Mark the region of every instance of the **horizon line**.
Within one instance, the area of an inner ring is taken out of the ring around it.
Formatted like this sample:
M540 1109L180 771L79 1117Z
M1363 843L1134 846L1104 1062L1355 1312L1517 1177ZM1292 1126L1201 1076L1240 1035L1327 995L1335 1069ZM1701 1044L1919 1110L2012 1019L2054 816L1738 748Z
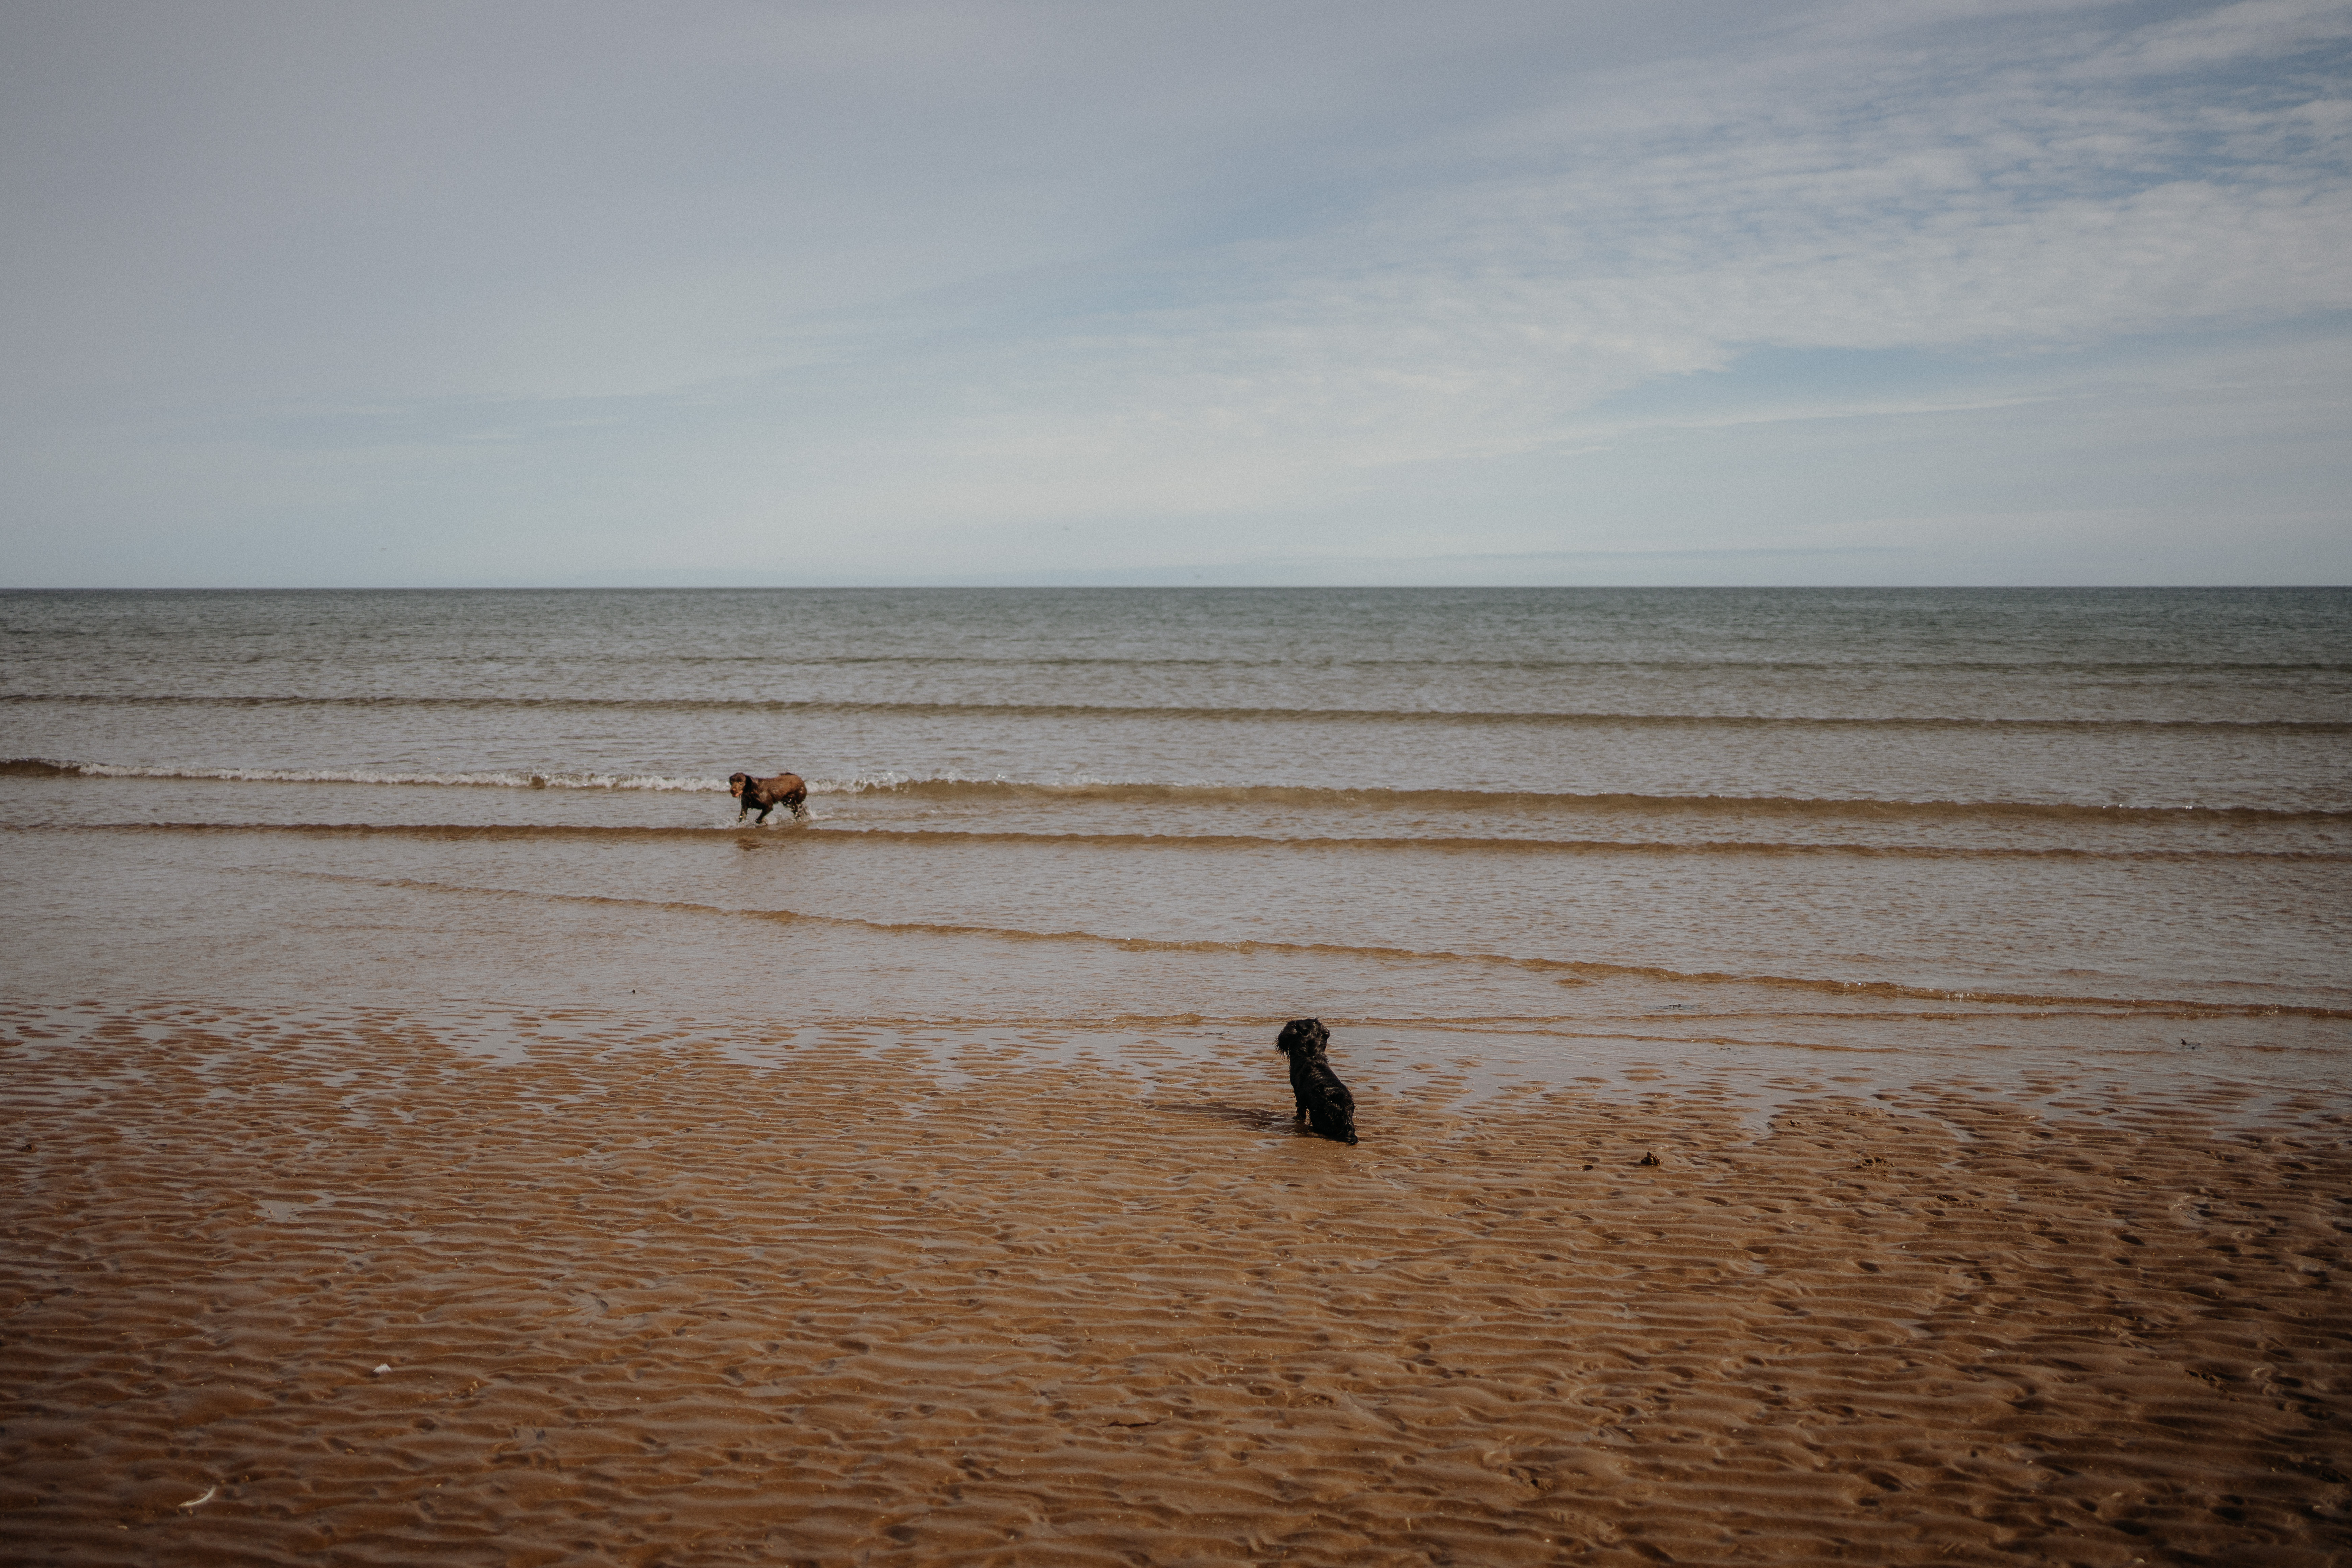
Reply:
M1520 592L1675 591L1682 592L2338 592L2352 588L2352 583L2146 583L2142 584L2018 583L1748 584L1630 583L1553 584L1473 583L1108 583L950 581L929 582L620 584L507 583L503 584L0 585L0 594L530 593L705 593L953 591L960 592L1049 591L1066 592L1298 592L1302 591Z

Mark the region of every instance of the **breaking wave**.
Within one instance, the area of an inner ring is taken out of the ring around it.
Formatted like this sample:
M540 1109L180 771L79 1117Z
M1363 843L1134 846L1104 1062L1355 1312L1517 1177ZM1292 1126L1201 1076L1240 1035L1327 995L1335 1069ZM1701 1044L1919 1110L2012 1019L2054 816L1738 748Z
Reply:
M937 801L1072 801L1166 805L1276 805L1363 812L1368 810L1770 814L1821 817L1991 816L2103 822L2188 820L2299 822L2352 821L2352 812L2242 806L2095 805L2080 803L1541 792L1089 781L1057 783L944 778L913 779L885 777L829 785L812 784L812 789L844 794L884 793Z
M1841 857L1896 859L2195 862L2225 861L2337 863L2352 861L2352 851L2043 847L1721 840L1566 839L1527 837L1412 836L984 830L793 825L777 841L870 842L932 847L1024 846L1139 850L1481 853L1509 855L1641 855L1690 858L1731 856ZM113 835L258 835L411 839L428 842L695 843L756 831L739 826L667 826L556 823L503 824L425 823L394 824L158 821L92 824L39 829Z
M251 783L620 790L725 794L729 786L725 779L583 772L536 772L511 770L410 773L374 769L278 769L250 767L154 766L40 759L0 759L0 776L120 778Z
M847 780L809 780L811 795L894 796L947 803L1075 803L1176 806L1220 805L1274 806L1349 811L1475 811L1775 815L1818 818L1996 818L2112 823L2164 821L2352 823L2352 811L2240 806L1732 795L1664 795L1632 794L1076 780L1062 782L908 776L883 773ZM577 771L501 770L422 772L369 769L158 766L30 758L0 760L0 776L158 779L272 784L551 789L725 794L728 782L718 777Z

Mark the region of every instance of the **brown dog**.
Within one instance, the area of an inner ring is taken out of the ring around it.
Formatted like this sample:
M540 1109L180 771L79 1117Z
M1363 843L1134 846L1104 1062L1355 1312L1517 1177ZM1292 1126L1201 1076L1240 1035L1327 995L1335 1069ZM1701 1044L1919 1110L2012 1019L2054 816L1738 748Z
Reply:
M730 776L730 794L741 803L738 817L739 824L746 814L757 811L755 825L764 825L769 813L778 805L787 806L794 819L806 819L804 805L807 790L804 779L789 772L768 778L756 779L739 772Z

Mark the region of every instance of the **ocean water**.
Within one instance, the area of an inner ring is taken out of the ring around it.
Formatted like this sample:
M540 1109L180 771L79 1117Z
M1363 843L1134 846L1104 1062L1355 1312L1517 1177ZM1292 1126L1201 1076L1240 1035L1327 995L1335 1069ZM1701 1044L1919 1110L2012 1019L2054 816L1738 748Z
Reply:
M2352 1009L2352 595L2338 590L1321 590L10 593L0 602L0 826L7 845L9 993L16 1001L375 1006L457 1020L609 1007L768 1032L847 1022L908 1032L1114 1027L1236 1032L1312 1013L1372 1039L1482 1035L1531 1062L1588 1066L1610 1051L1746 1050L1767 1070L1791 1053L2231 1052L2336 1072ZM735 770L805 775L810 819L740 826L723 781Z

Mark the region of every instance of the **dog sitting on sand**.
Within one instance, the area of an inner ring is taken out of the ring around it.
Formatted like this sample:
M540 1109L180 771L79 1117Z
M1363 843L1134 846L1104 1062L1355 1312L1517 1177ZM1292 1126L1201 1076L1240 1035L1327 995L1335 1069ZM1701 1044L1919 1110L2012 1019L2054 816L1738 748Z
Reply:
M1276 1048L1286 1055L1297 1109L1295 1120L1306 1123L1315 1134L1356 1145L1353 1097L1330 1067L1326 1053L1329 1033L1316 1018L1290 1020L1280 1031Z
M807 791L805 781L795 773L785 773L768 778L753 778L740 772L730 775L730 794L741 803L737 821L741 822L745 815L756 811L755 825L764 825L770 812L779 805L786 806L796 820L808 816L804 805Z

